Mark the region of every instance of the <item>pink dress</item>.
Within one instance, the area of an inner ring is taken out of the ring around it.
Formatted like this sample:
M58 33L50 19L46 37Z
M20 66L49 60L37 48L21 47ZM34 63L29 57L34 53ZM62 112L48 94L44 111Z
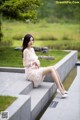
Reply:
M26 48L23 52L23 65L25 69L25 73L27 81L28 80L33 81L34 85L34 87L38 87L44 79L45 76L42 75L45 68L46 67L39 67L39 68L32 64L34 62L38 61L38 55L37 57L33 48L29 49Z

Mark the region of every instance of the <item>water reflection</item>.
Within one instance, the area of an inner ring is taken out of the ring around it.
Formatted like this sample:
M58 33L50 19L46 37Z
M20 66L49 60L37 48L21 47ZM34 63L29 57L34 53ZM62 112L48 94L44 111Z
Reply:
M66 90L68 90L68 89L71 85L77 74L77 70L78 68L79 67L75 66L68 75L63 82L63 84Z

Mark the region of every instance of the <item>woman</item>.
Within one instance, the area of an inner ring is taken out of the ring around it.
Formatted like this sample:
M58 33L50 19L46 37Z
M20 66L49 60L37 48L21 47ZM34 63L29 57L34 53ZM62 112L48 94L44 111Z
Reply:
M57 72L53 66L47 67L40 67L40 62L36 54L35 53L34 49L32 48L34 41L34 39L32 35L29 34L25 35L25 36L23 40L23 44L22 47L23 45L22 51L23 61L23 65L25 69L26 79L32 81L34 83L34 87L38 87L44 79L45 76L49 73L51 73L51 75L58 88L57 91L58 92L61 94L62 98L66 98L67 96L67 91L65 91L64 87Z

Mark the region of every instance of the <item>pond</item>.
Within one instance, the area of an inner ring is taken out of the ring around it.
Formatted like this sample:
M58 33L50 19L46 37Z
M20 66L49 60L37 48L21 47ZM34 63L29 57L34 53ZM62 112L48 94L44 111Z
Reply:
M66 90L68 90L71 85L77 74L78 67L76 66L75 66L68 75L63 82L63 84Z

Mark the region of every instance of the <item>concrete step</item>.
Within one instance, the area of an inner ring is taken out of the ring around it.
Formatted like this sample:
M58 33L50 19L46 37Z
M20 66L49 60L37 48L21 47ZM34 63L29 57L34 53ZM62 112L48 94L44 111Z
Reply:
M46 103L48 103L50 99L51 99L55 90L55 86L54 88L55 84L54 83L44 82L42 82L42 85L41 83L40 87L32 89L32 90L28 95L32 96L31 97L31 120L35 120L36 118L43 109L45 107Z
M23 95L27 94L32 90L33 86L33 84L31 82L27 81L23 80L25 81L18 81L11 86L7 88L3 91L4 94L8 94L6 93L11 94L23 94Z
M30 92L32 90L33 86L32 82L26 80L24 76L26 76L22 73L12 73L8 72L10 73L6 72L0 72L0 93L7 94L7 93L10 94L26 94Z
M31 100L30 96L24 95L12 95L18 98L16 100L13 104L10 104L12 105L8 107L5 111L8 111L9 115L9 119L5 118L1 119L0 120L31 120Z
M1 91L1 86L3 88L1 92L0 90L0 94L1 93L4 95L13 95L11 94L17 95L15 94L21 95L19 94L23 95L27 95L30 96L31 100L31 120L35 120L36 118L43 109L45 106L48 101L49 103L49 101L53 95L53 94L55 91L56 87L54 83L46 82L42 82L42 84L37 88L33 88L33 86L32 82L28 81L26 81L24 76L26 76L22 73L18 73L6 72L0 72L0 89Z
M23 68L11 67L0 67L0 72L9 72L20 73L24 73L25 71L25 69Z

